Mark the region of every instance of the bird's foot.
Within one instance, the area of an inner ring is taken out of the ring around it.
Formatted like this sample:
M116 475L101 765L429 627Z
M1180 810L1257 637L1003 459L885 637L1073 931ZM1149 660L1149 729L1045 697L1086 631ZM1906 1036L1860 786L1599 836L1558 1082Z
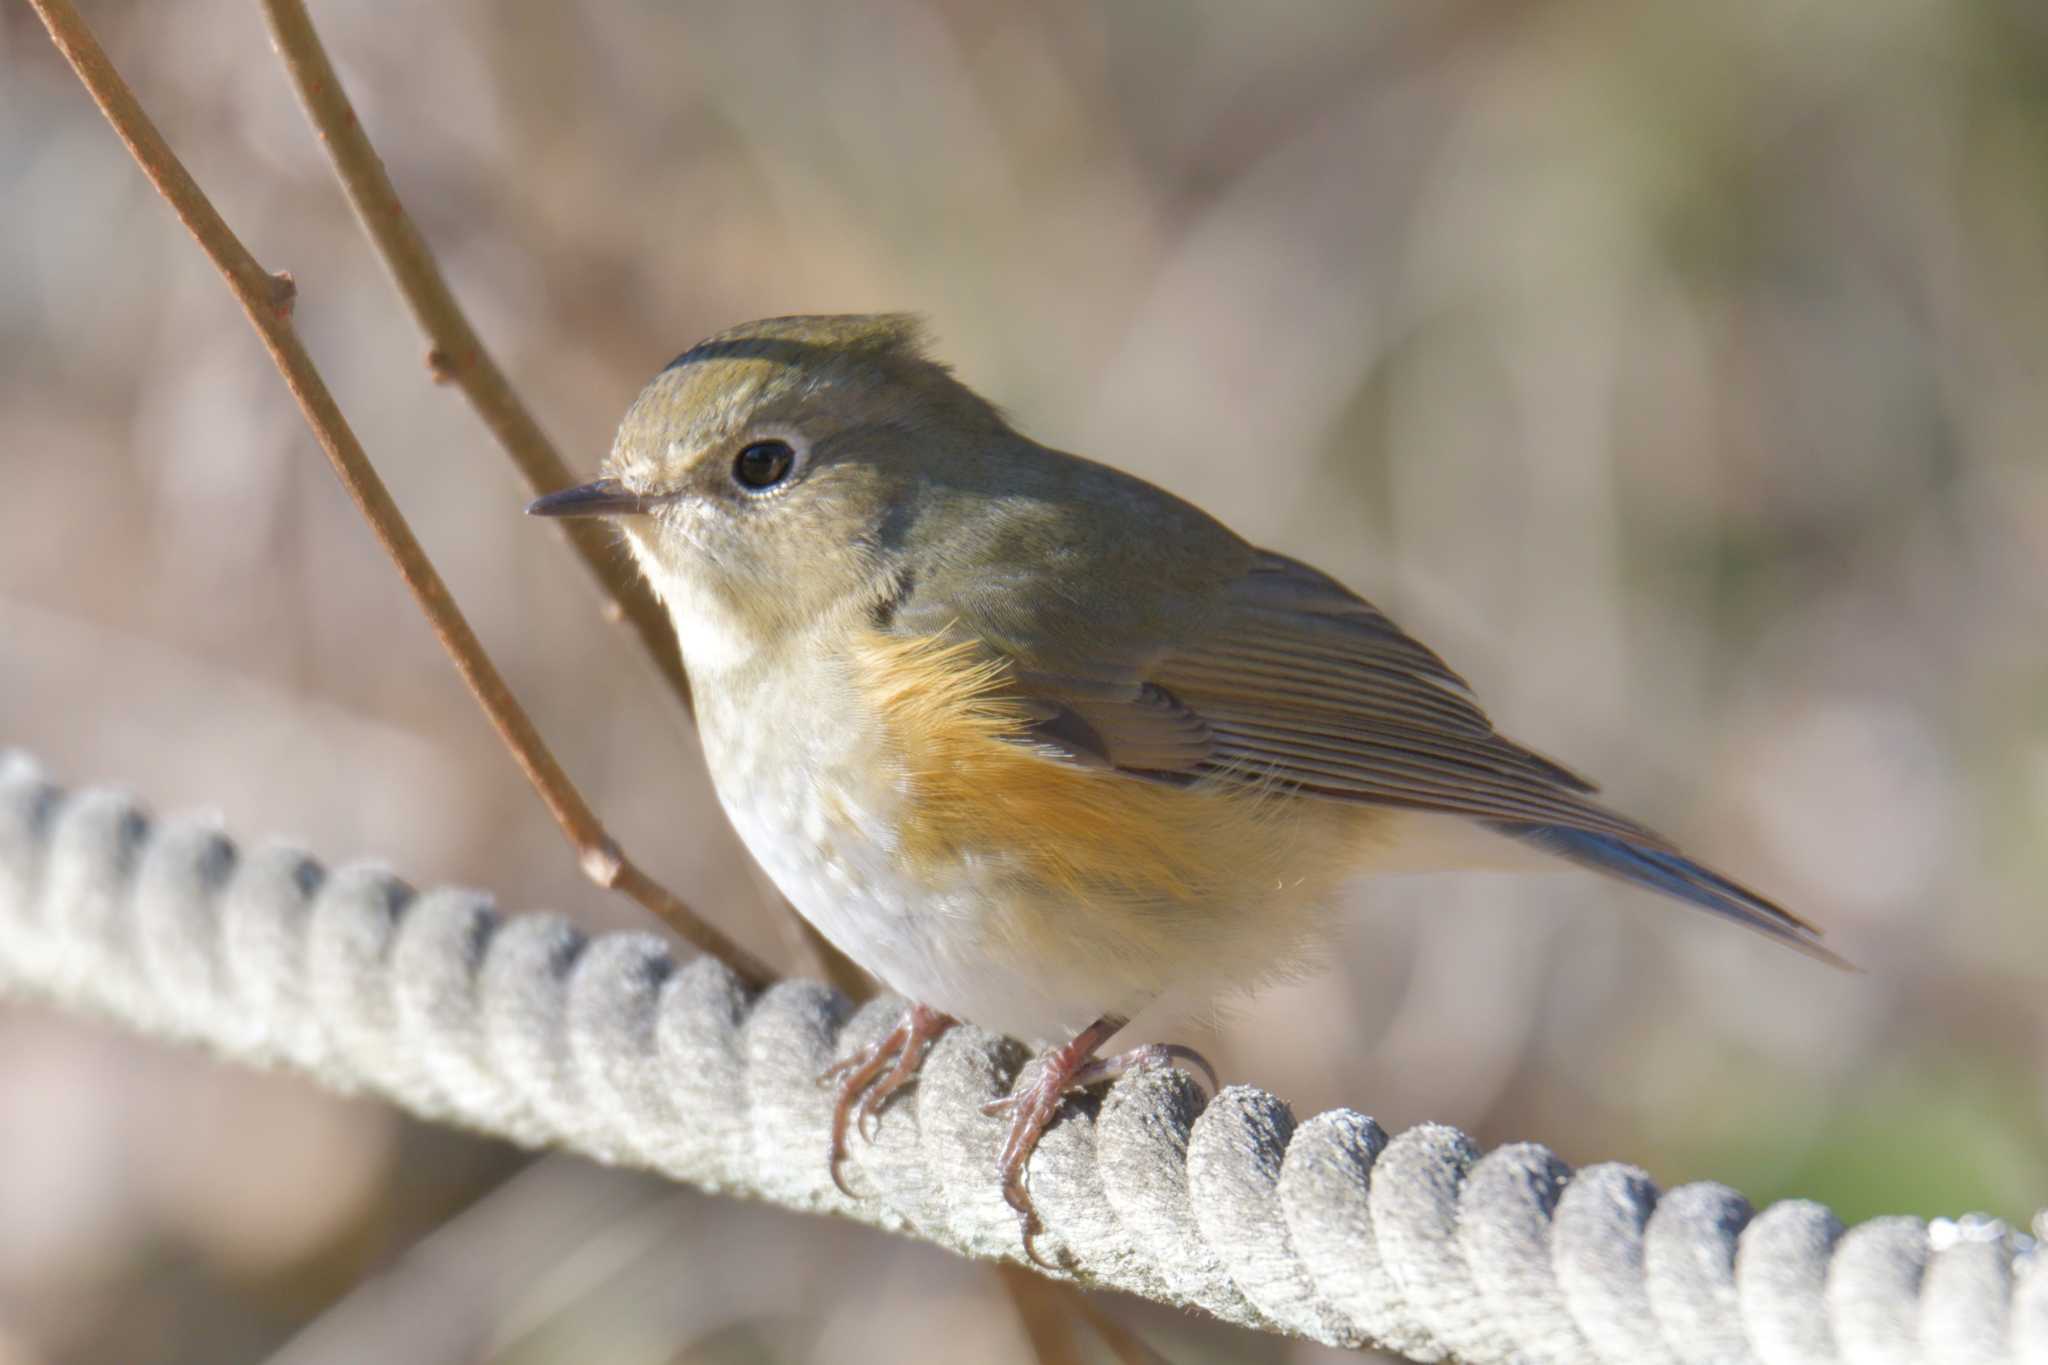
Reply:
M1041 1229L1028 1189L1026 1175L1032 1153L1057 1116L1067 1094L1114 1080L1132 1070L1174 1065L1199 1075L1212 1093L1218 1088L1215 1070L1197 1051L1180 1045L1150 1043L1109 1058L1096 1058L1095 1050L1126 1023L1123 1018L1109 1017L1095 1023L1068 1043L1043 1055L1013 1094L983 1106L984 1115L1009 1117L1011 1123L998 1163L1005 1201L1019 1215L1026 1254L1032 1261L1050 1270L1062 1268L1039 1255L1035 1240Z
M842 1171L850 1126L871 1142L881 1107L917 1075L930 1044L957 1024L953 1017L920 1004L910 1004L891 1031L820 1074L819 1084L836 1086L837 1092L828 1158L831 1176L838 1189L849 1197L858 1197L845 1181Z

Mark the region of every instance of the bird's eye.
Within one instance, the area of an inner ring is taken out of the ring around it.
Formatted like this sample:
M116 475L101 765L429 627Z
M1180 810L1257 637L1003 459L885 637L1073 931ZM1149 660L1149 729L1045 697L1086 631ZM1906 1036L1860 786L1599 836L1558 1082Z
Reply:
M788 442L781 440L764 440L747 445L738 453L733 466L733 478L745 489L756 492L767 490L787 479L795 464L795 451Z

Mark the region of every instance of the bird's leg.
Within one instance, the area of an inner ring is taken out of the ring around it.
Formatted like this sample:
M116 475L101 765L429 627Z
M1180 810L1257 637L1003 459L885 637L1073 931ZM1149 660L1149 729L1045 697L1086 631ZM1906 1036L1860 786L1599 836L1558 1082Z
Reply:
M1096 1058L1095 1051L1129 1021L1113 1014L1099 1019L1069 1042L1042 1055L1033 1074L1013 1094L983 1106L984 1114L1009 1117L1012 1122L998 1161L1005 1201L1019 1214L1027 1256L1047 1269L1060 1269L1039 1256L1034 1242L1040 1226L1025 1180L1030 1157L1069 1093L1113 1080L1134 1069L1175 1064L1200 1073L1212 1092L1218 1087L1214 1070L1200 1054L1182 1045L1147 1044L1110 1058Z
M929 1045L957 1023L953 1017L920 1004L910 1004L891 1031L850 1056L835 1063L819 1076L819 1083L837 1086L837 1098L830 1141L829 1168L835 1185L849 1197L857 1197L845 1181L840 1170L847 1151L847 1136L850 1125L871 1141L871 1127L884 1103L917 1075Z

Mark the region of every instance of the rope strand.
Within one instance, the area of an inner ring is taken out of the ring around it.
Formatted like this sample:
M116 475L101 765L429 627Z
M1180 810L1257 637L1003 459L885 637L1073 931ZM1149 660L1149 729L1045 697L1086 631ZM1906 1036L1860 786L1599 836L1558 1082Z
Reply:
M890 1025L894 1001L860 1009L815 982L787 981L754 995L715 960L678 961L665 940L636 932L586 936L557 914L500 915L478 892L420 893L374 866L328 872L306 854L271 847L246 854L219 831L189 821L156 825L120 794L60 792L21 754L0 755L0 991L109 1017L148 1035L199 1043L236 1062L294 1068L340 1090L377 1094L422 1116L913 1236L970 1256L1024 1263L1019 1231L994 1174L1001 1123L979 1113L1024 1060L1020 1045L963 1026L935 1044L919 1084L883 1112L876 1142L855 1144L846 1169L866 1198L842 1196L826 1168L831 1094L814 1081L828 1063ZM1284 1103L1253 1087L1229 1086L1208 1103L1177 1070L1136 1072L1049 1132L1032 1165L1045 1248L1076 1280L1202 1310L1231 1323L1341 1346L1378 1345L1417 1360L1844 1365L1903 1361L2048 1363L2048 1252L1993 1220L1876 1219L1846 1231L1824 1206L1792 1200L1755 1214L1734 1190L1700 1183L1660 1193L1639 1169L1610 1163L1575 1172L1539 1144L1511 1144L1484 1155L1456 1128L1424 1124L1392 1138L1368 1117L1340 1109L1297 1124Z

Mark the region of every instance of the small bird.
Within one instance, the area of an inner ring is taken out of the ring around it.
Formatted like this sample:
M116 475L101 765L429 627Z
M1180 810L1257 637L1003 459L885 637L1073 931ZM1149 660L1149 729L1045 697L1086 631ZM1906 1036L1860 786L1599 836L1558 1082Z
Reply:
M893 1032L820 1078L839 1087L830 1162L836 1180L848 1133L914 1077L929 1043L959 1019L1028 1038L1063 1038L993 1111L1011 1118L999 1175L1031 1249L1030 1153L1069 1093L1138 1065L1200 1059L1157 1044L1103 1060L1096 1053L1138 1010L1164 998L1191 1005L1302 966L1331 935L1334 893L1359 874L1565 859L1657 891L1837 963L1811 926L1595 800L1593 784L1496 731L1459 675L1378 609L1313 567L1251 545L1196 507L1134 476L1033 442L927 353L919 325L906 315L780 317L735 327L688 349L646 387L624 417L601 479L533 502L534 515L618 517L633 556L673 618L718 799L752 852L792 904L840 950L912 1004Z

